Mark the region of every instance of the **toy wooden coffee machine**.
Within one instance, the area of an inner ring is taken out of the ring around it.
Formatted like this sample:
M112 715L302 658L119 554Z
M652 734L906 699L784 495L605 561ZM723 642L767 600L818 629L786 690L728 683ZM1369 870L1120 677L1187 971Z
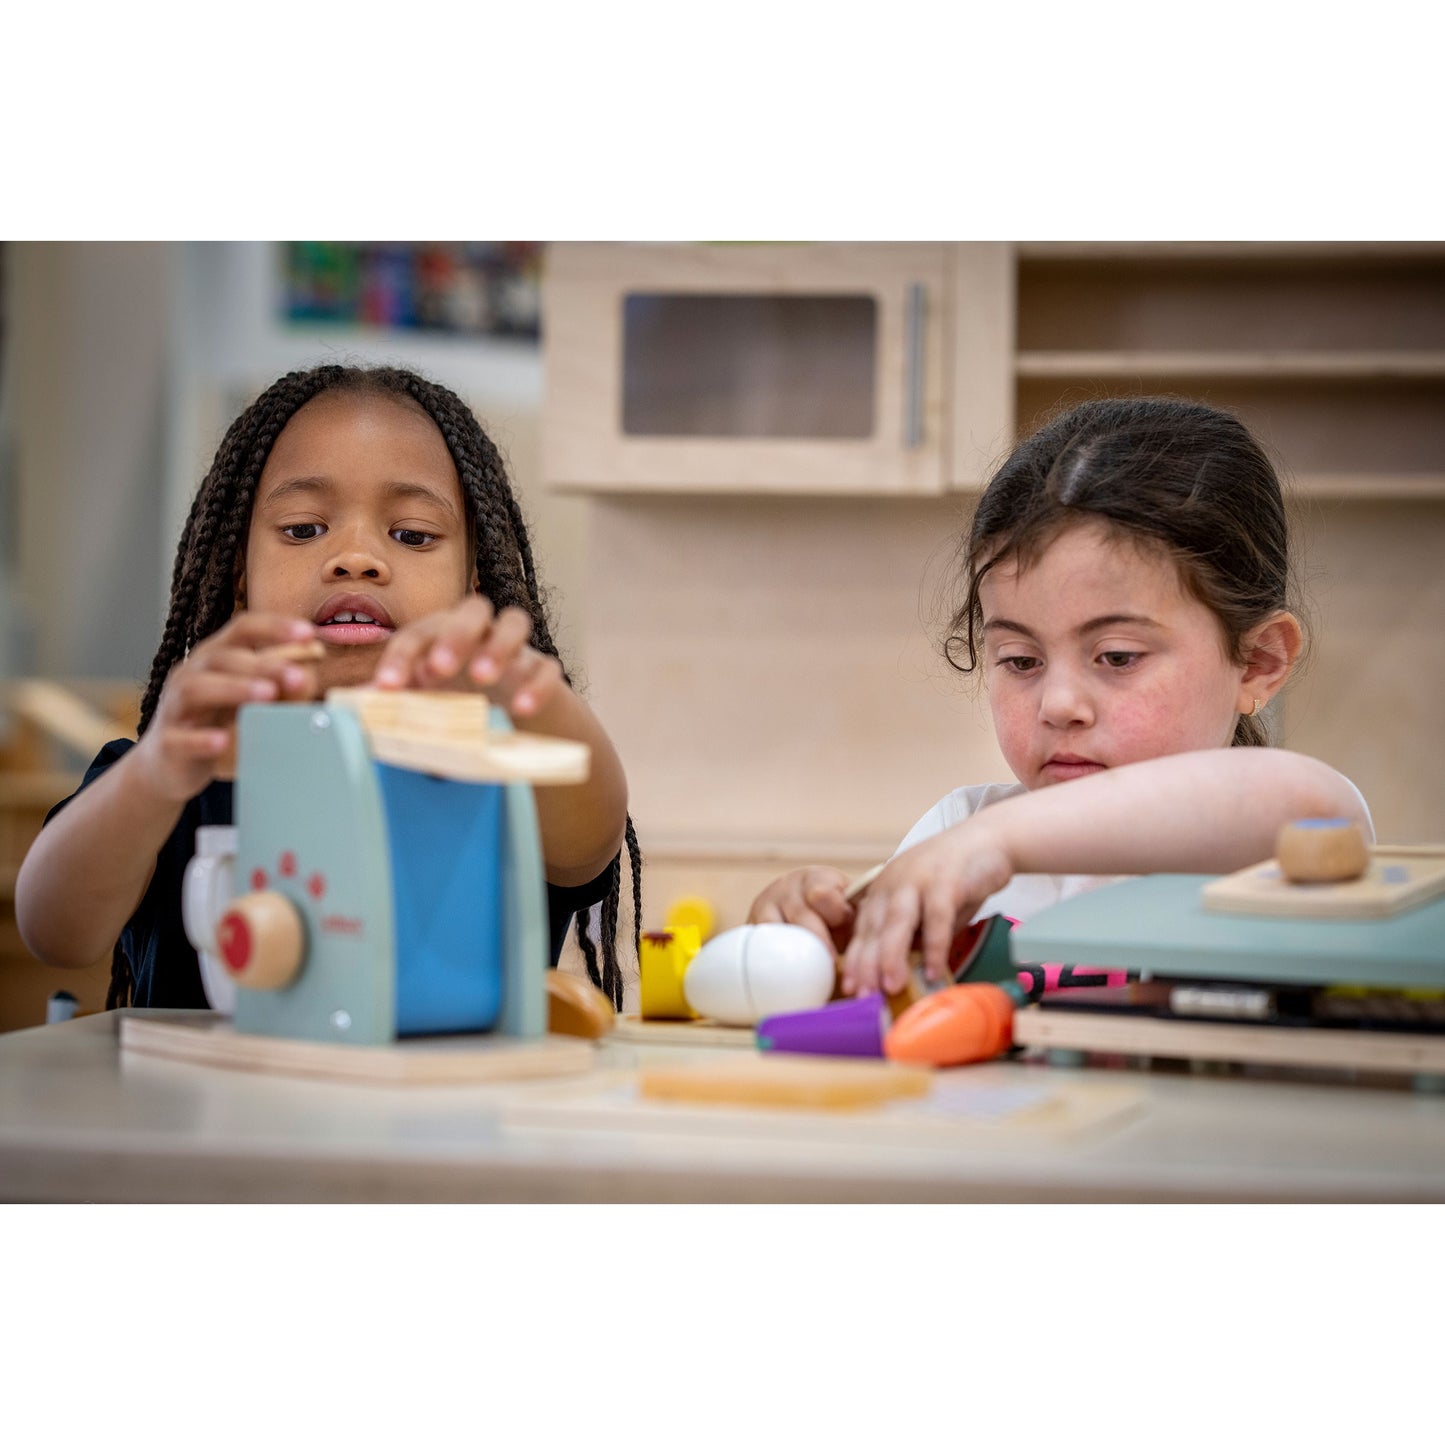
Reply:
M237 1033L381 1046L412 1035L490 1033L538 1039L547 1031L548 917L533 785L584 781L590 758L584 744L514 732L504 712L471 695L336 688L323 703L251 705L240 709L233 898L196 943L212 945L236 984L234 1026Z

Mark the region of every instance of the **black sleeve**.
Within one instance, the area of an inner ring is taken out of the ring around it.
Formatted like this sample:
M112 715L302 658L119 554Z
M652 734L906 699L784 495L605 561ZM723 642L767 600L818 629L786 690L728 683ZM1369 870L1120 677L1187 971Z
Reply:
M162 1008L208 1008L196 955L184 932L180 904L184 870L194 852L196 828L202 824L231 822L232 784L213 781L202 794L188 802L177 825L159 852L151 881L139 905L122 930L118 943L129 963L134 984L133 1001L136 1006ZM78 791L54 806L47 815L47 822L135 746L134 739L120 739L106 744L87 770Z
M561 887L548 882L546 887L549 921L552 966L556 967L569 928L576 914L583 913L605 898L620 875L620 851L603 871L586 883L573 887Z

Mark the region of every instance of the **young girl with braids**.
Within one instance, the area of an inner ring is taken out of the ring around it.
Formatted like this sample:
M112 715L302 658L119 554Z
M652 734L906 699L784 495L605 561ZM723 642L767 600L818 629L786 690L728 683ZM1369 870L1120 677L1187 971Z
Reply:
M957 928L995 912L1018 920L1114 876L1153 872L1230 872L1271 856L1281 824L1309 816L1350 818L1373 840L1369 811L1353 784L1319 760L1269 747L1260 712L1285 684L1301 651L1302 630L1288 603L1288 528L1278 478L1256 441L1234 417L1200 404L1165 397L1085 402L1024 441L997 471L980 500L964 548L965 596L951 623L944 655L964 674L982 668L997 739L1016 781L958 788L928 811L859 899L845 899L849 879L834 869L801 868L770 885L752 904L751 922L794 921L843 949L843 988L850 993L904 986L914 939L921 933L925 975L939 981ZM1055 969L1035 986L1062 983Z
M232 822L232 785L227 767L238 708L248 701L313 699L334 686L473 688L505 708L517 726L588 743L592 767L586 784L537 791L554 966L573 915L590 977L621 1007L623 985L616 940L623 845L629 853L635 918L640 917L640 859L619 758L594 714L571 687L551 635L526 528L497 449L456 394L403 369L327 366L290 373L271 386L231 425L193 503L178 550L166 627L141 706L138 740L110 742L92 764L78 793L53 810L16 880L17 917L27 945L42 961L80 967L114 947L109 1006L206 1007L196 957L182 930L179 892L198 826ZM284 643L322 642L320 661L287 661ZM601 962L585 921L600 901Z

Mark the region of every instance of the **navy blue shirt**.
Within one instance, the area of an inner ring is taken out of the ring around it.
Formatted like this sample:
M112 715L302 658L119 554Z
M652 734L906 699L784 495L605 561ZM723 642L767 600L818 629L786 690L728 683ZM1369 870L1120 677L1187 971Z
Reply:
M119 941L134 978L133 1004L145 1008L207 1008L196 954L185 934L180 910L184 871L194 854L197 827L233 823L233 782L217 779L185 804L180 820L160 850L154 875L138 907L123 929ZM568 929L575 915L605 898L620 866L620 853L598 876L586 884L565 888L546 883L552 966L556 966ZM123 739L107 743L87 770L78 793L91 784L135 745L133 740ZM72 799L66 798L48 812L46 822Z

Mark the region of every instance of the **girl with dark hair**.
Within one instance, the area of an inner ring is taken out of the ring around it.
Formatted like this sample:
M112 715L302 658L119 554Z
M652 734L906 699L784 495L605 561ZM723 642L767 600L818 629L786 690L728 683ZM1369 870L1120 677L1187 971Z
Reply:
M827 868L798 869L771 885L753 902L750 921L791 921L845 950L842 986L851 993L904 987L913 940L921 932L925 975L941 980L954 932L974 918L999 912L1017 921L1113 876L1152 872L1228 873L1271 856L1281 825L1306 816L1346 817L1374 839L1368 808L1354 784L1317 759L1267 747L1262 712L1285 684L1301 653L1302 629L1290 602L1287 524L1278 477L1257 442L1235 417L1192 401L1146 397L1088 402L1059 417L1022 443L995 474L979 501L963 550L964 600L952 619L943 652L956 669L984 680L998 743L1016 781L956 789L928 811L858 901L845 900L846 876Z
M328 365L289 374L272 385L233 422L194 501L177 552L168 617L141 706L138 738L106 745L75 795L53 810L16 880L17 917L27 945L44 962L80 967L114 947L109 1006L206 1007L198 964L180 921L181 880L200 825L232 822L230 767L237 711L246 701L313 699L335 686L470 688L505 708L517 727L587 742L592 754L587 783L537 792L554 966L574 914L589 974L620 1009L624 989L617 948L622 847L629 853L635 919L640 917L640 860L621 763L600 723L572 687L558 656L522 516L497 449L456 394L407 370ZM321 642L320 660L299 662L283 643ZM601 961L585 922L600 902Z

